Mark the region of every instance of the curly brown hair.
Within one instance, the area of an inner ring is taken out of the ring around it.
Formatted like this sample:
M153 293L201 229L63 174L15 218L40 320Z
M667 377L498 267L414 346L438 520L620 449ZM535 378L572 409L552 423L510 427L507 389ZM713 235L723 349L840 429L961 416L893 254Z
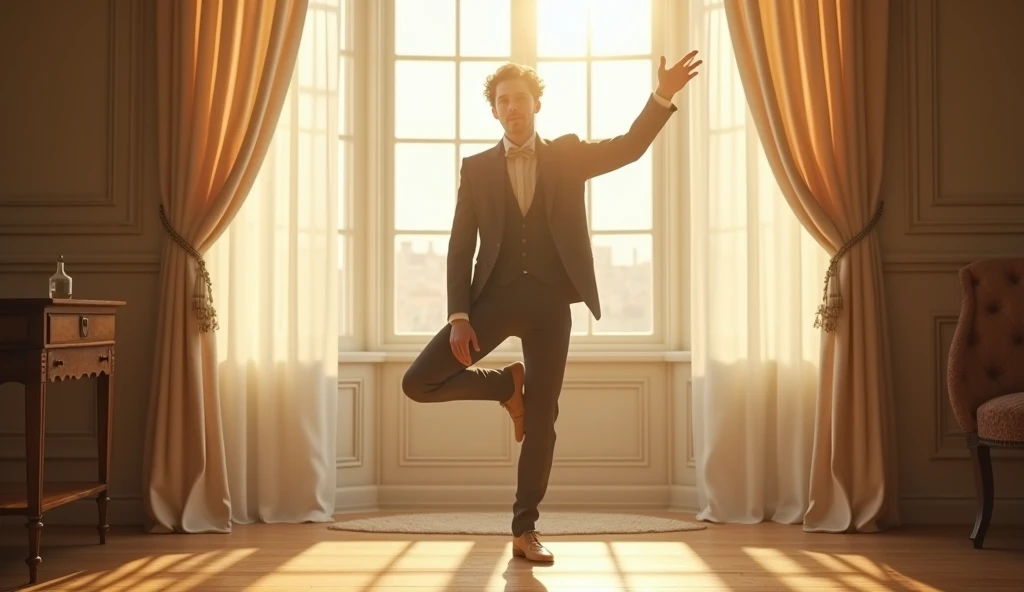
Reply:
M488 76L485 82L484 95L491 107L495 106L495 95L498 84L504 81L518 79L523 79L535 100L539 100L542 96L545 86L542 80L532 67L513 63L506 63L500 67L492 74Z

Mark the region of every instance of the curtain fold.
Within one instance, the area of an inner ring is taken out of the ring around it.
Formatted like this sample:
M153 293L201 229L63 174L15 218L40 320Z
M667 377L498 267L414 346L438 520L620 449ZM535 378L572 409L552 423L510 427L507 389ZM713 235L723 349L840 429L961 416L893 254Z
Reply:
M787 0L724 0L724 8L744 94L767 161L786 203L807 233L832 256L816 324L822 327L819 371L804 526L804 530L827 532L876 531L898 524L898 506L893 395L880 249L875 226L882 212L879 188L882 174L888 49L889 7L888 1L791 2ZM726 425L742 418L715 400L729 395L712 386L701 394L715 421ZM729 483L729 478L715 479L715 475L730 469L708 465L699 469L707 478L706 489ZM713 500L704 513L705 517L729 519L741 506L716 508ZM728 443L709 441L704 461L713 462L717 448ZM810 323L805 306L799 319L802 327ZM725 384L723 389L745 388L743 384Z
M800 524L807 509L821 336L807 317L820 294L821 278L828 265L828 255L803 228L781 195L746 103L723 5L697 0L691 4L692 35L709 68L687 87L691 113L690 179L691 290L693 429L695 447L699 520L753 524L765 520Z
M336 436L337 417L338 323L338 59L339 25L337 0L320 0L308 10L297 61L275 134L250 194L229 228L208 252L210 269L220 281L218 293L224 329L217 333L218 371L233 522L330 522L333 518L337 475Z
M157 2L156 35L157 131L161 219L170 237L162 252L156 343L143 464L143 500L151 532L230 532L231 508L218 373L215 331L217 325L208 272L202 256L229 226L248 195L270 144L292 74L304 22L307 1L211 2L161 0Z

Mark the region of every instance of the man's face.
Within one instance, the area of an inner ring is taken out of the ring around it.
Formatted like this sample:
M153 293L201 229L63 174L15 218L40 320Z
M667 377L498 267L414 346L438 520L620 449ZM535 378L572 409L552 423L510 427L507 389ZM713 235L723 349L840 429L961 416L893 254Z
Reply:
M540 102L534 99L525 81L521 79L513 79L500 82L495 89L495 104L492 110L493 116L499 120L507 135L512 137L528 135L534 131L534 116L540 109Z

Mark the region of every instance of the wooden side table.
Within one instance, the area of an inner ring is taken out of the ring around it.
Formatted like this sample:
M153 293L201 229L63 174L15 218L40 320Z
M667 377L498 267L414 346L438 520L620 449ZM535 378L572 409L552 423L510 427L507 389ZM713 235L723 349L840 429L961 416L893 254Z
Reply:
M95 494L99 512L98 528L100 544L106 543L111 430L113 411L115 352L115 310L126 303L118 301L37 298L33 299L0 299L0 383L17 382L25 386L26 483L0 484L0 515L22 515L27 517L29 552L27 560L31 584L37 581L43 512L53 508ZM98 475L94 482L44 482L46 387L49 382L84 378L97 376L97 421Z

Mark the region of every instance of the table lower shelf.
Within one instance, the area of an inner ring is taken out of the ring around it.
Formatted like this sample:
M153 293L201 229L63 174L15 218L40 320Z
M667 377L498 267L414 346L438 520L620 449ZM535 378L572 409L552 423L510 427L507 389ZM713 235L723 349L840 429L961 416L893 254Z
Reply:
M46 482L43 488L43 512L79 499L85 498L107 490L108 485L97 482ZM27 489L24 483L0 483L0 515L27 515L28 511L27 500Z

